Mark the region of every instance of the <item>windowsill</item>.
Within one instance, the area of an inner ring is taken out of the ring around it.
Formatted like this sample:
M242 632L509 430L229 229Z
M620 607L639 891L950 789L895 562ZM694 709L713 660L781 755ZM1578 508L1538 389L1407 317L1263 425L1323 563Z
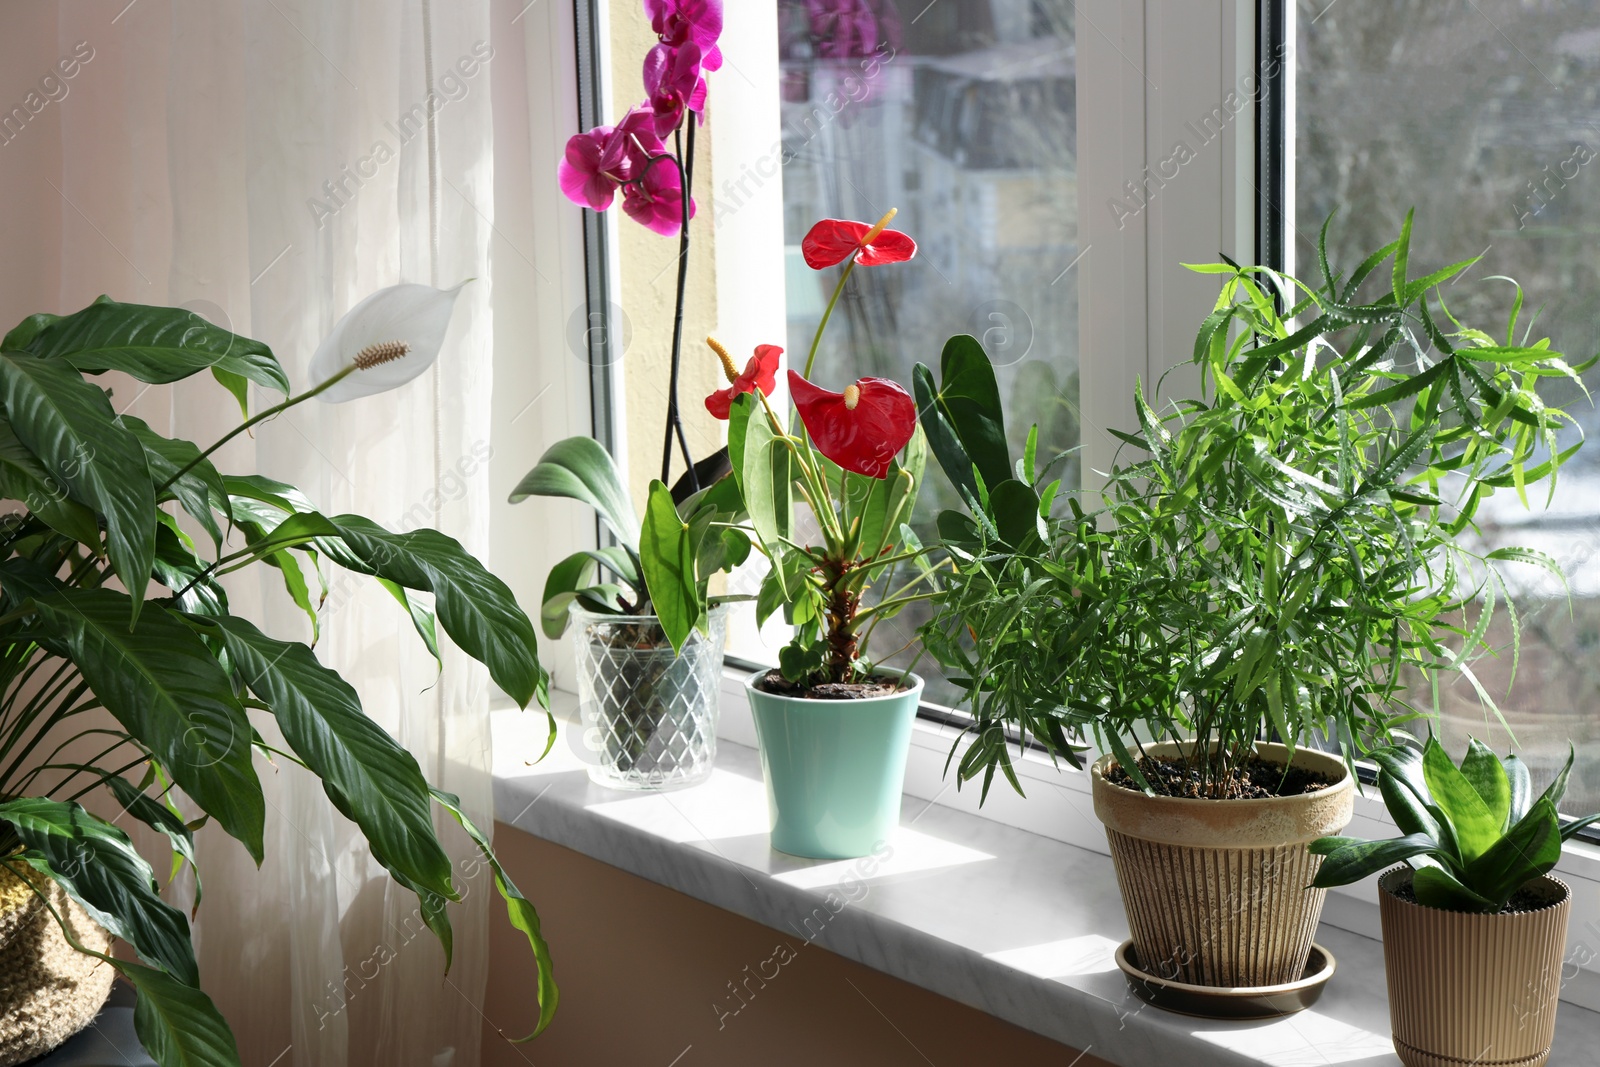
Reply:
M1338 971L1315 1008L1271 1022L1228 1023L1185 1017L1149 1007L1131 994L1111 955L1128 931L1109 857L908 794L900 830L882 861L807 861L775 852L769 846L765 795L757 752L723 735L712 779L697 788L669 793L619 793L591 783L575 751L561 738L543 762L528 765L545 744L545 723L539 714L500 710L493 714L495 808L499 821L755 921L1125 1067L1158 1067L1198 1060L1219 1065L1359 1064L1363 1067L1393 1067L1380 942L1324 923L1316 939L1337 957ZM1577 1062L1579 1050L1600 1044L1600 1015L1569 1003L1561 1006L1552 1062ZM558 708L570 715L573 699L558 693Z

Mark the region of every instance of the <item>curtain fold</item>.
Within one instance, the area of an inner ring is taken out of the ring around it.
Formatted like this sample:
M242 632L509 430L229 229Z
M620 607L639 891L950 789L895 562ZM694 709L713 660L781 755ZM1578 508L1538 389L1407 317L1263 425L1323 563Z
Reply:
M29 144L60 198L59 275L52 312L79 308L104 291L119 300L177 305L271 345L297 388L304 388L310 354L342 313L374 289L404 281L450 287L467 279L437 368L400 390L341 405L305 404L232 443L220 456L222 470L255 471L299 486L325 511L362 513L393 529L439 528L481 556L488 550L488 443L492 342L490 242L494 219L489 0L139 0L127 7L71 1L59 5L54 46L66 52L87 41L95 54L71 83L71 107L59 106L59 160L43 133ZM259 872L236 842L209 828L199 835L206 892L195 930L204 984L234 1028L248 1066L391 1064L461 1067L478 1063L491 882L462 833L440 816L465 900L450 910L456 941L452 969L418 915L416 896L392 883L353 826L334 811L314 777L282 759L274 767L257 758L268 803L267 858ZM356 686L367 713L407 746L433 784L459 795L478 826L492 828L486 672L452 647L442 647L443 675L396 603L373 582L334 571L322 614L318 656ZM119 382L112 402L169 434L208 444L239 421L238 407L215 381L199 378L164 389ZM232 587L233 607L277 635L311 639L310 626L263 567ZM275 401L253 395L253 410ZM272 742L271 721L256 726Z

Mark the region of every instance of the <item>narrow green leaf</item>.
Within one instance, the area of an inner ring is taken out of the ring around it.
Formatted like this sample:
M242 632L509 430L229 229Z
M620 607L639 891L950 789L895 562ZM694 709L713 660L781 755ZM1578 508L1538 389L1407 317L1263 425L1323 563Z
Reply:
M1352 841L1347 838L1333 839L1341 844L1335 850L1327 854L1311 886L1315 888L1329 888L1353 883L1380 872L1400 862L1417 856L1439 851L1439 842L1425 834L1417 833L1399 838L1379 841Z
M1451 822L1462 859L1469 864L1487 851L1500 837L1503 824L1503 813L1498 819L1472 784L1452 762L1436 738L1430 737L1424 748L1422 763L1423 773L1429 789L1439 806Z
M155 493L141 443L130 431L116 424L107 396L62 362L0 352L0 403L18 438L66 488L70 496L106 518L108 553L132 600L132 618L137 618L150 576L155 550Z
M242 842L258 864L262 861L265 802L251 760L251 727L228 679L205 644L184 624L158 604L149 604L134 625L130 600L125 594L107 589L83 590L63 588L34 598L39 623L62 644L97 697L131 735L152 752L176 783L231 835Z
M513 926L525 935L534 954L538 971L536 987L539 1011L537 1027L525 1038L511 1039L515 1044L537 1036L550 1024L557 1007L560 993L554 981L549 945L542 936L539 917L533 906L523 895L500 864L487 837L466 817L456 796L433 789L433 795L459 823L477 845L493 872L496 887L506 904L509 918Z
M344 515L330 519L339 536L318 542L324 554L344 567L390 580L406 588L433 592L438 622L461 649L487 667L494 682L524 708L537 698L541 707L548 708L548 677L537 657L537 640L532 623L518 605L510 589L452 538L429 528L394 534L362 516Z
M658 480L652 480L640 547L646 585L657 616L675 651L680 652L699 620L701 612L688 527L678 515L668 488Z
M219 635L233 664L251 691L271 709L289 746L321 780L333 805L360 828L380 865L447 899L454 897L450 862L433 829L427 784L414 757L363 712L358 694L338 673L322 665L306 645L273 639L242 618L228 616L209 620L208 631Z
M553 444L511 493L510 503L518 503L530 496L536 496L574 499L591 505L622 544L634 547L639 545L639 521L613 459L598 442L588 437L571 437Z
M183 914L161 900L152 870L123 831L86 811L78 803L26 797L0 803L0 819L13 827L27 850L21 856L36 870L54 880L100 924L113 934L131 944L146 961L164 968L179 981L194 987L200 983L188 926Z

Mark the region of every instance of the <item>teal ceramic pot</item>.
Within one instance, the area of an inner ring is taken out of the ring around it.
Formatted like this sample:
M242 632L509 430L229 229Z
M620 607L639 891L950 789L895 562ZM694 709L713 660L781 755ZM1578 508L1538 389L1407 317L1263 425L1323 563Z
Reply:
M859 700L814 700L768 694L753 684L768 672L762 669L747 679L746 686L757 733L768 799L772 848L806 858L842 859L866 856L880 843L888 840L899 821L902 787L912 727L924 681L915 675L910 689L889 696Z

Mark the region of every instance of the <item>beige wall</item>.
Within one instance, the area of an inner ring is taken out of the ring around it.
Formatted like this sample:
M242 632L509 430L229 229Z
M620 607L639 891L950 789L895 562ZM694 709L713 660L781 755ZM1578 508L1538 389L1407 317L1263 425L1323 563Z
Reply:
M516 1047L499 1037L497 1027L516 1037L528 1031L532 971L525 940L509 926L500 908L492 924L483 1067L612 1067L624 1064L685 1067L924 1067L928 1064L1004 1064L1008 1067L1106 1067L1102 1061L1074 1050L786 935L501 824L496 827L495 846L512 879L536 902L554 957L562 1001L550 1029L533 1043ZM748 981L754 994L740 1013L720 1018L713 1004L733 1005L727 983ZM779 944L796 953L762 989L757 970L772 974Z
M619 203L611 212L618 231L621 268L621 307L632 327L632 340L621 363L627 422L629 481L637 504L642 505L650 479L659 477L670 363L670 351L677 278L678 240L653 233L623 214ZM709 190L713 188L710 144L714 129L708 125L697 133L694 186L699 213L692 227L679 399L691 451L697 461L723 445L722 426L704 410L704 396L720 386L719 363L702 341L717 325L717 305ZM613 120L644 98L641 73L644 57L657 40L638 3L611 5ZM681 456L675 454L672 481L683 474ZM729 86L725 78L719 84L725 92Z

